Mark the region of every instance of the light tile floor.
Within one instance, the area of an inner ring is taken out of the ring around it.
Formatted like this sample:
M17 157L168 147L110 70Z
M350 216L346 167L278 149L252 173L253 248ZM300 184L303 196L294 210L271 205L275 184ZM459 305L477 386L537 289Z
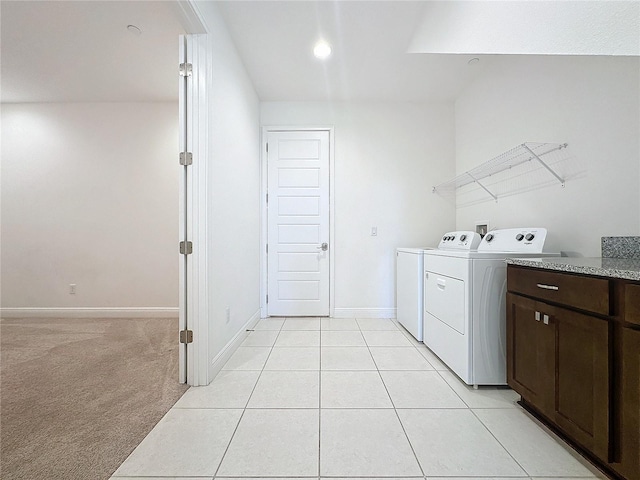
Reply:
M112 479L279 478L373 479L480 480L584 480L604 477L516 404L518 396L507 388L470 388L460 381L434 354L391 319L270 318L261 320L209 386L190 388L113 475Z

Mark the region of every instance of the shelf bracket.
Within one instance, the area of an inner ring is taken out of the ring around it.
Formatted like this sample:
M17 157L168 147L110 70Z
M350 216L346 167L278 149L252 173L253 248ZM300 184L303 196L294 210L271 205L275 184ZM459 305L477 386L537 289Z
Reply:
M483 189L497 202L498 198L473 176L470 172L466 172L469 177Z
M542 160L541 160L539 156L534 153L526 144L522 144L523 148L525 149L546 169L560 182L562 187L566 186L565 185L565 182L563 178L562 178L552 169Z

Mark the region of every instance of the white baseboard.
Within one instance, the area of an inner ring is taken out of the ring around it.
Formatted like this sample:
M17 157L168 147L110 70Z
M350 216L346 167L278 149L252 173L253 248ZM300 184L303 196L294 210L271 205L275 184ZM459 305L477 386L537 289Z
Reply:
M261 317L261 311L259 308L236 334L211 361L209 371L209 381L212 381L233 354L245 339L248 334L247 330L253 329L260 319Z
M396 308L334 308L334 318L396 318Z
M73 307L68 308L62 307L40 308L19 307L17 308L0 308L0 316L4 318L170 318L174 317L178 319L179 311L178 307L114 307L116 308L100 307L79 308Z

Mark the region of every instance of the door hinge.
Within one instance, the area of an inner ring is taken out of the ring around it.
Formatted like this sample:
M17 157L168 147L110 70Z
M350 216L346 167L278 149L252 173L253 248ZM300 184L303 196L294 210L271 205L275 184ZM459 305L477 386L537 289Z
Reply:
M179 155L179 162L181 166L187 166L192 165L193 161L193 156L191 152L181 152Z
M269 145L267 142L266 147L266 151L268 154L269 149Z
M268 204L269 199L268 192L266 195L266 203Z
M266 253L268 253L268 243L266 246Z
M191 330L181 330L179 333L179 337L180 343L186 344L191 343L193 343L193 331Z
M179 66L179 70L180 76L184 77L188 77L192 75L192 72L193 68L191 63L181 63Z
M266 295L266 302L268 305L268 295Z
M179 245L179 248L180 254L184 255L188 255L192 254L193 250L193 245L191 241L181 241Z

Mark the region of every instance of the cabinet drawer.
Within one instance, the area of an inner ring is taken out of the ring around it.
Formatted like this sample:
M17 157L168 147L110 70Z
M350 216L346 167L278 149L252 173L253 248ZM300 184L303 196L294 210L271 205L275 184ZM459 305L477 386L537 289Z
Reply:
M633 324L640 325L640 284L629 284L631 283L625 285L625 304L624 308L625 312L625 321Z
M509 265L507 285L508 291L572 306L572 307L605 315L610 315L609 286L609 280L590 277L573 275L542 270L527 269Z

